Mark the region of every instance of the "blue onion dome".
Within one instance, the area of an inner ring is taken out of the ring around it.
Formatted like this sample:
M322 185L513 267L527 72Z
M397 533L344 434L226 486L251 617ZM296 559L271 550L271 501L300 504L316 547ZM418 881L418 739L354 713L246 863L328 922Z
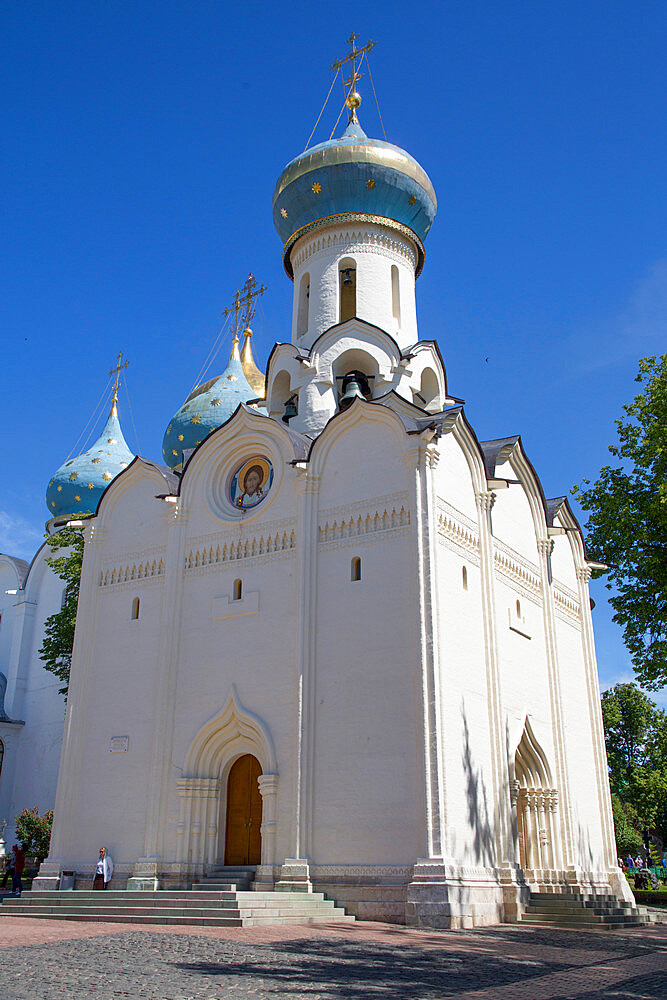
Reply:
M110 482L131 463L134 457L123 436L117 412L117 399L114 393L110 415L99 438L89 449L60 467L49 483L46 493L47 507L52 517L81 515L94 513L101 497Z
M350 121L342 136L312 147L288 163L278 179L273 196L273 212L274 224L284 244L284 263L289 276L293 277L289 257L291 248L298 238L308 231L340 220L359 221L366 219L388 222L395 228L407 231L416 243L419 257L418 274L423 263L423 242L435 218L437 201L433 185L421 165L405 151L389 142L368 138L362 129L353 108Z
M227 421L241 403L257 398L257 392L250 385L245 375L239 352L239 339L235 335L229 364L223 374L197 386L174 416L165 433L163 443L163 455L165 463L172 469L181 470L183 463L183 451L195 448L213 431Z

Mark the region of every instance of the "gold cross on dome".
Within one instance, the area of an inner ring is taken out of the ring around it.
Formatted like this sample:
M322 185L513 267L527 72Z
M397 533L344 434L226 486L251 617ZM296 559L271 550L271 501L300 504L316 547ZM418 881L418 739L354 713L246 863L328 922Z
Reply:
M119 379L121 371L129 365L129 360L127 360L121 365L122 352L119 352L117 360L117 364L115 368L109 371L109 376L113 376L115 373L115 380L112 401L115 404L118 400L118 389Z
M352 33L347 40L350 47L349 53L344 57L334 62L330 68L337 71L346 63L350 62L350 75L349 79L344 81L344 85L348 90L348 96L354 92L357 82L363 75L357 71L357 59L366 53L370 52L376 43L369 40L364 47L357 49L355 47L356 40L359 36Z

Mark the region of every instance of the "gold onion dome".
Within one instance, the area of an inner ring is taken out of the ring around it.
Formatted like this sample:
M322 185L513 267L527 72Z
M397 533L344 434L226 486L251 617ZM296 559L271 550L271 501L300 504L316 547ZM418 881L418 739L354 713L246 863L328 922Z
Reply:
M248 382L256 393L258 397L264 398L265 394L265 377L255 364L251 346L252 330L247 326L243 334L244 338L244 342L240 357L243 371Z

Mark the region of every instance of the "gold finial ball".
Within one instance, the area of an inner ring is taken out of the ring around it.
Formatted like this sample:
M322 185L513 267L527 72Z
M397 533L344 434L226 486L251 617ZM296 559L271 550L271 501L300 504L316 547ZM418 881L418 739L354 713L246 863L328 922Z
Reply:
M354 91L348 95L345 102L349 110L355 110L359 108L361 104L362 100L360 94Z

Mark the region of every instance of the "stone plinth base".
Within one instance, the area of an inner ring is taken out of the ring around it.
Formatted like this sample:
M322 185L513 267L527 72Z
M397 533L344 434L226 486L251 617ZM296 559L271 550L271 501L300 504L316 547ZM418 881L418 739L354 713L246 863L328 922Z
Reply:
M313 891L313 886L310 877L310 871L309 864L307 859L286 859L281 868L280 878L275 884L275 891L292 892L305 892L309 893Z
M159 881L157 878L145 877L132 877L127 880L127 891L157 891L159 888Z
M498 875L494 869L459 867L433 858L417 861L414 867L413 877L407 888L406 919L407 926L449 929L467 929L501 923L504 918L503 890Z
M60 886L60 877L52 875L46 876L39 875L33 879L31 888L35 891L58 891Z

